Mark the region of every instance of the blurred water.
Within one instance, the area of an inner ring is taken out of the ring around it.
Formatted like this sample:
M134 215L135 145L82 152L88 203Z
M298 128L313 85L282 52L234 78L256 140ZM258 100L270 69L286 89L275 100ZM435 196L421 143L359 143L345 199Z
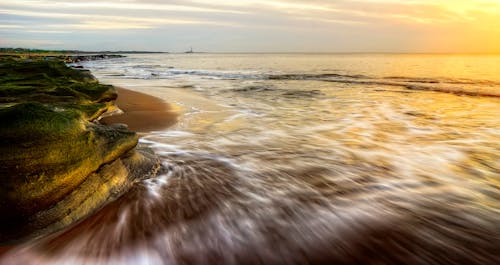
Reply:
M153 148L161 157L166 170L159 178L142 181L121 199L108 205L96 215L71 229L43 240L19 246L4 254L1 264L70 264L500 264L500 66L500 56L435 55L234 54L166 54L162 55L132 55L126 58L82 63L101 81L152 94L174 104L182 114L179 123L168 130L151 132L143 135L141 142Z

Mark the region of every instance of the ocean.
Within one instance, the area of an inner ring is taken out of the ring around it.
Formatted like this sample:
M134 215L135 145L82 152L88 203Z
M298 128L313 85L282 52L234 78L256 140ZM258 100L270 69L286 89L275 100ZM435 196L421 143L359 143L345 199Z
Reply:
M102 82L153 95L163 99L180 113L178 123L164 130L141 133L141 143L150 147L159 155L166 170L161 176L136 183L134 189L83 224L64 234L63 239L27 245L11 254L44 264L484 264L500 264L500 56L488 55L361 54L137 54L115 59L80 63Z

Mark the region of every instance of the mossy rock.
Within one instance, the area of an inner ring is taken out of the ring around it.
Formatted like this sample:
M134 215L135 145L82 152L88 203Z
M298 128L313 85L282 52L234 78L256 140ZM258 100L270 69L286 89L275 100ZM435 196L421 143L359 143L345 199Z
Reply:
M100 84L88 71L69 68L63 62L55 60L17 60L9 58L0 58L0 102L5 102L7 98L11 102L24 102L34 100L39 102L50 103L66 103L70 102L77 103L102 102L110 101L116 99L117 94L113 86ZM38 98L33 99L33 94L37 94Z
M88 122L82 119L82 112L74 109L60 110L38 103L22 103L0 110L0 119L6 122L0 131L0 180L2 184L0 188L0 213L6 211L9 217L16 218L27 216L48 206L59 200L69 192L85 180L87 176L98 169L101 165L111 162L136 145L138 139L135 133Z
M42 75L46 77L42 79L55 78L61 78L83 82L96 81L88 71L76 71L66 66L63 61L53 60L18 60L10 58L1 58L0 63L0 77L4 78L10 76L19 77L24 80L38 80Z
M72 69L59 61L35 61L7 58L0 58L0 119L2 123L0 130L0 241L9 240L41 233L40 229L47 229L53 231L81 218L102 206L112 194L124 191L128 185L122 174L137 175L136 161L128 157L126 165L118 161L135 147L138 141L137 135L123 127L101 125L95 122L103 113L116 108L112 102L117 96L115 89L111 86L99 84L88 72Z
M0 142L2 146L9 144L14 140L17 141L34 140L38 141L40 136L44 138L59 136L62 134L75 134L83 124L79 121L80 115L75 111L58 111L57 107L49 106L39 103L32 102L16 104L7 108L0 109L0 118L3 124L0 133Z
M92 214L103 206L119 197L131 187L135 180L150 177L154 177L160 169L160 163L157 157L149 150L140 147L138 150L132 150L126 153L114 161L101 167L95 172L91 174L77 187L61 200L43 210L39 211L35 214L15 221L11 221L9 225L0 226L0 242L13 242L25 240L51 233L68 226Z

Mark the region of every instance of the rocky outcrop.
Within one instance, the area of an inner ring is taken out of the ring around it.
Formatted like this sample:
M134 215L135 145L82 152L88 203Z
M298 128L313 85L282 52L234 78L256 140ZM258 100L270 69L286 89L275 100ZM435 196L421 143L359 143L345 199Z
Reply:
M62 59L67 63L72 63L85 61L94 60L112 59L115 58L122 58L126 56L115 54L92 54L90 55L79 55L59 56L58 58Z
M48 61L62 61L66 63L74 63L88 61L110 59L119 58L123 58L127 56L117 54L97 53L93 54L78 52L77 51L68 53L69 52L59 51L61 52L45 53L7 53L3 54L0 52L2 59L10 58L12 59L30 61L36 63L41 60Z
M114 87L100 84L87 72L68 68L63 62L42 60L28 61L9 59L0 59L0 119L2 123L0 130L0 243L40 235L60 229L90 214L128 189L135 179L155 175L159 167L159 162L154 155L146 150L136 150L138 136L123 126L105 126L96 121L102 114L115 109L113 101L117 96Z

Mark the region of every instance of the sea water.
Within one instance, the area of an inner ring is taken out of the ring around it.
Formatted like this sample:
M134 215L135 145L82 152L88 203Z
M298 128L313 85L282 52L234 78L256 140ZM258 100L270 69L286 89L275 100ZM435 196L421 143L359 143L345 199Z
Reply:
M476 55L333 54L135 54L122 58L81 63L103 82L154 95L170 103L180 114L178 123L171 128L141 134L141 143L150 147L160 156L165 170L159 177L138 182L130 192L82 223L57 236L20 246L6 254L3 264L97 264L500 264L500 56Z

